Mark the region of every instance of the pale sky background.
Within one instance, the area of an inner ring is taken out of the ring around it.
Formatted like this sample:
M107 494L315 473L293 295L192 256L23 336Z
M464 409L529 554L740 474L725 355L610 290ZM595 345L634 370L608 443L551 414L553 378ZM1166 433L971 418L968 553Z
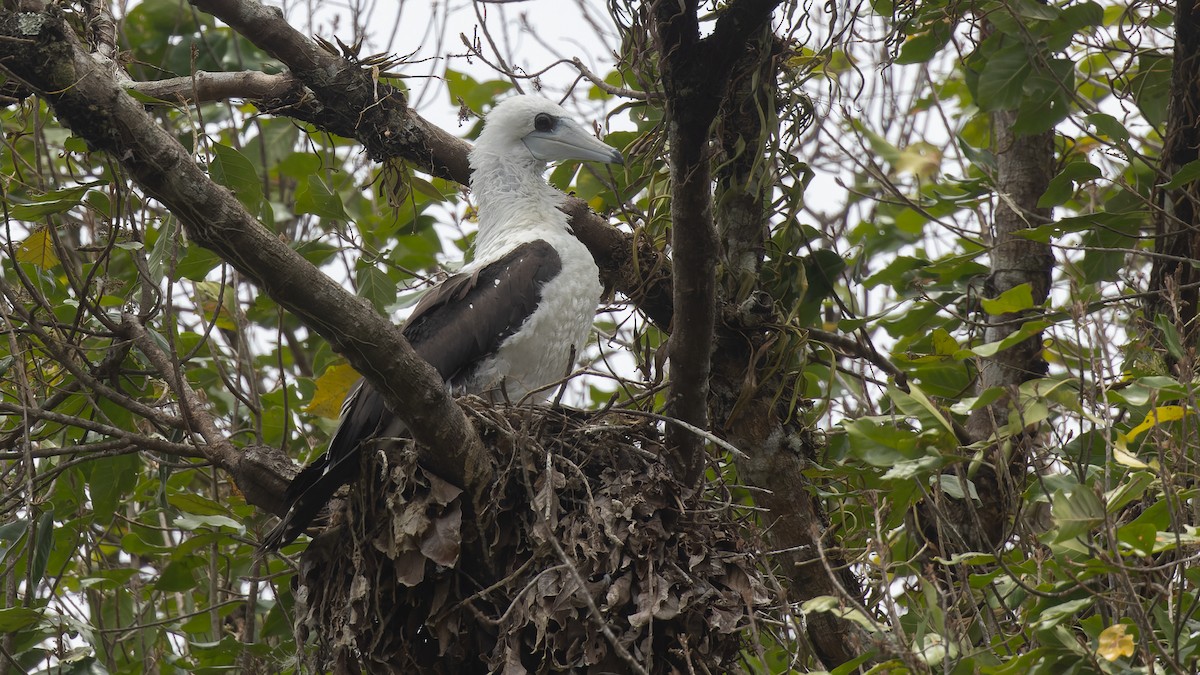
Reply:
M579 72L568 63L553 65L556 61L578 57L595 72L605 74L615 62L612 52L620 41L604 3L587 0L530 0L500 4L483 4L465 0L403 1L375 0L355 0L332 2L284 0L281 4L289 21L299 28L309 23L308 16L314 17L312 31L328 40L336 36L349 43L357 33L366 35L364 53L386 52L406 56L407 64L396 69L410 76L411 107L450 132L464 133L458 122L458 107L452 103L441 79L449 67L481 81L501 78L485 60L470 55L460 36L479 44L486 59L493 60L498 53L514 71L532 73L550 68L538 78L551 99L560 97L576 78ZM527 79L520 84L527 94L536 90ZM584 94L590 85L580 82L578 92ZM598 104L594 110L598 117L602 109Z

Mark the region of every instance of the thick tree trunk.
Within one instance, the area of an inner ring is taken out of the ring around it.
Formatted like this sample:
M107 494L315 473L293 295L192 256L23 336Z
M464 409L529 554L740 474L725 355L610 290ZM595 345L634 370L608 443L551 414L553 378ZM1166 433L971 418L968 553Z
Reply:
M1048 297L1054 260L1050 245L1022 237L1020 232L1049 222L1050 209L1036 207L1053 174L1053 133L1047 132L1032 136L1018 136L1012 131L1017 111L1001 111L991 116L997 161L996 190L999 195L992 232L991 269L983 294L990 299L1026 283L1030 288L1034 307L1040 307ZM997 442L989 446L987 458L972 475L963 474L975 484L979 502L939 495L940 519L923 518L924 525L937 524L938 533L925 532L948 550L990 550L1000 545L1008 534L1014 500L1020 496L1020 487L1014 484L1024 470L1034 436L1032 430L1014 435L1010 442ZM1021 383L1045 375L1047 366L1041 355L1043 335L1039 333L981 362L977 391L1001 388L1006 392L993 403L974 412L967 421L967 433L974 442L988 440L1019 411L1016 390ZM1009 314L987 315L983 343L999 342L1019 330L1023 322L1033 319L1042 310L1035 309Z
M775 558L787 579L790 601L801 602L820 596L837 597L850 606L863 604L862 590L845 557L828 537L828 518L811 482L802 473L818 449L803 429L782 421L793 416L785 408L792 397L782 393L786 385L779 376L763 379L760 356L769 349L767 325L777 322L773 302L758 289L758 277L769 235L767 204L772 188L772 167L764 153L771 130L765 123L774 118L776 70L773 33L765 29L748 41L728 83L716 132L722 154L716 176L716 228L720 238L721 288L725 310L713 353L711 404L714 429L747 454L736 463L742 480L766 490L756 496L756 505L767 509L767 535L773 548L782 552ZM854 659L873 648L871 638L861 626L825 611L807 616L807 636L821 663L831 669Z
M1160 208L1154 210L1155 252L1163 255L1154 258L1148 297L1145 304L1145 320L1152 325L1159 322L1160 328L1149 332L1158 336L1158 348L1177 375L1190 379L1194 366L1200 326L1196 320L1198 299L1200 295L1200 271L1194 263L1200 256L1200 185L1195 181L1175 189L1160 191L1156 198ZM1196 14L1198 8L1193 0L1183 0L1175 8L1175 52L1172 73L1171 94L1162 162L1163 180L1171 178L1181 167L1200 158L1200 89L1195 84L1200 81L1200 18ZM1179 334L1184 352L1173 354L1164 347L1169 344L1161 332L1163 324L1169 324Z

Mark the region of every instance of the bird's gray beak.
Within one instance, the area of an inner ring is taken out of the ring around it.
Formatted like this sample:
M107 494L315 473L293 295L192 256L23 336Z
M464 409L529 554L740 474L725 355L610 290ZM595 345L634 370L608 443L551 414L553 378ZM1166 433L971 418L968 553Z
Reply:
M521 140L536 159L547 162L570 160L593 161L614 164L623 164L623 158L619 151L597 139L571 120L559 118L554 128L549 131L532 131Z

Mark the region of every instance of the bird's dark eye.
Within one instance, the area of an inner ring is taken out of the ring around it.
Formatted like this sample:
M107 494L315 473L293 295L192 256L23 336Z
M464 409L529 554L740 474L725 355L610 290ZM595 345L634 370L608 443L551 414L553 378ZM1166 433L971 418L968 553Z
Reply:
M534 117L535 129L540 132L549 132L555 127L555 118L546 113L539 113Z

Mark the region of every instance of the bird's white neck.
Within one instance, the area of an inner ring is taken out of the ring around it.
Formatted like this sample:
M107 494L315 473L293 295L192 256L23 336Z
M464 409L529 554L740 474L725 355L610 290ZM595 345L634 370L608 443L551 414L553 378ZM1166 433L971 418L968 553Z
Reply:
M539 238L553 238L569 232L567 215L558 209L565 200L565 195L548 184L542 176L546 164L523 152L501 154L477 150L470 157L473 170L471 185L479 215L479 228L475 243L475 261L484 261L505 254L514 244Z

